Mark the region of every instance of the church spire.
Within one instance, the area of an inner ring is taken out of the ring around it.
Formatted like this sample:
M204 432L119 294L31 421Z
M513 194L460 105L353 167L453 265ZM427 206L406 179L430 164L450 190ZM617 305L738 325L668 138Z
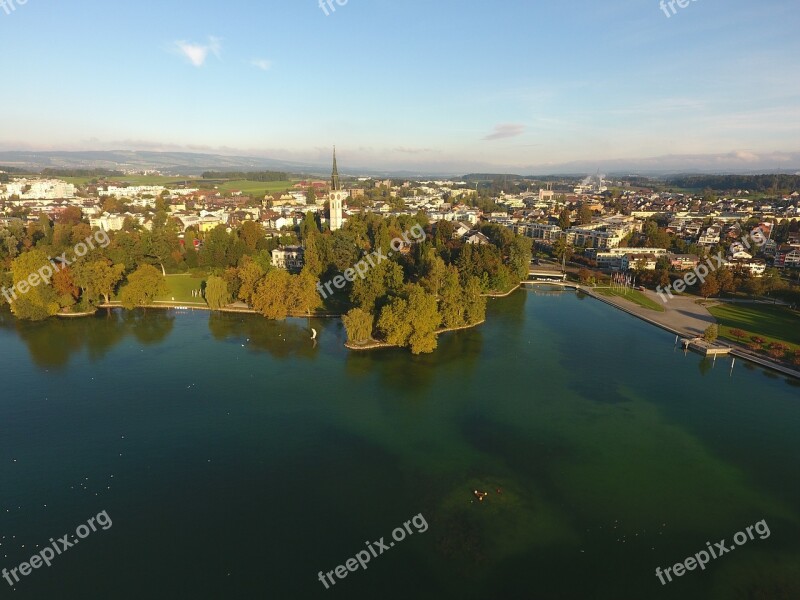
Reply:
M332 191L337 191L341 190L341 186L338 172L335 147L334 145L333 154L333 158L332 181Z

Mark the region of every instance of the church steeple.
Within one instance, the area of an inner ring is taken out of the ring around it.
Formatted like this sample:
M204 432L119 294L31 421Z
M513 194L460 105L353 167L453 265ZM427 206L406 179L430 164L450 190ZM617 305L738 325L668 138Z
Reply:
M333 154L333 158L332 181L332 191L337 191L341 190L341 186L338 172L335 147L334 145Z

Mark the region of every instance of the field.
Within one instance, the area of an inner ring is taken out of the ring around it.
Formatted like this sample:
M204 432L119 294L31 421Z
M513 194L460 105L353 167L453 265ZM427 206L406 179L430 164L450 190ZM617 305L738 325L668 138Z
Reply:
M261 182L241 180L231 180L223 183L218 186L220 191L224 192L228 192L232 190L238 190L247 195L256 196L263 196L268 193L273 193L285 191L291 188L297 182L293 181Z
M268 193L282 192L291 188L297 181L260 182L243 180L231 180L227 181L209 180L193 177L188 178L156 176L132 175L124 175L126 176L107 178L116 182L125 182L132 185L166 185L178 183L192 187L213 187L224 193L234 190L242 191L245 195L262 196ZM85 185L96 178L90 177L60 177L58 178L79 186Z
M644 308L660 312L664 312L665 311L664 307L650 299L637 290L625 289L597 288L596 291L606 296L613 297L613 296L625 298Z
M721 304L707 309L717 320L720 327L720 336L732 341L739 341L736 337L730 334L730 329L740 329L748 333L744 341L749 340L750 336L756 335L765 339L767 343L780 342L793 346L795 350L800 349L800 314L787 308L773 305L749 304Z
M132 185L164 185L179 182L193 182L194 178L169 177L159 176L129 175L118 177L112 177L106 178L110 181L121 182L126 182ZM60 179L76 185L83 185L95 179L101 179L97 177L56 177Z
M160 301L176 302L189 303L206 303L202 298L193 298L190 291L200 289L205 278L196 278L188 274L180 274L178 275L167 275L166 279L168 288L168 293L156 299Z

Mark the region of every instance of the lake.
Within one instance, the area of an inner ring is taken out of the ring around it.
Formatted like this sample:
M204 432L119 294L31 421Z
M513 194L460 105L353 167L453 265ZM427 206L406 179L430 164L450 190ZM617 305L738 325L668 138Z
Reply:
M95 531L12 586L0 579L5 598L253 598L590 599L594 600L800 598L800 389L798 383L737 360L711 361L675 348L673 336L588 297L541 288L490 301L487 323L475 329L442 335L437 352L417 358L400 349L355 354L342 347L346 336L339 320L269 322L258 316L176 311L105 312L89 319L23 324L0 312L0 568L12 569L104 510L114 525ZM763 520L770 531L663 585L655 573L687 558ZM340 580L334 570L381 538L395 544ZM418 516L399 542L392 531ZM334 572L335 585L319 581L318 572Z

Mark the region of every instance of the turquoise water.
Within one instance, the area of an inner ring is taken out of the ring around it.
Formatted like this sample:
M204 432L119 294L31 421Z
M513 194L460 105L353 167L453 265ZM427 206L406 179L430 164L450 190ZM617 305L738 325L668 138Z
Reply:
M488 323L476 329L444 335L435 354L418 358L396 349L356 355L343 349L344 333L339 320L268 322L259 317L186 312L106 313L87 320L21 324L0 313L0 568L13 569L47 544L105 509L113 522L11 587L0 578L0 592L16 598L426 598L701 599L800 598L800 386L739 361L709 361L674 348L674 337L599 302L570 293L521 292L490 303ZM663 586L654 573L668 567L764 519L771 532ZM428 525L327 589L318 579L366 547L420 513ZM316 346L309 340L312 325L321 332ZM472 493L475 489L489 493L481 503Z

